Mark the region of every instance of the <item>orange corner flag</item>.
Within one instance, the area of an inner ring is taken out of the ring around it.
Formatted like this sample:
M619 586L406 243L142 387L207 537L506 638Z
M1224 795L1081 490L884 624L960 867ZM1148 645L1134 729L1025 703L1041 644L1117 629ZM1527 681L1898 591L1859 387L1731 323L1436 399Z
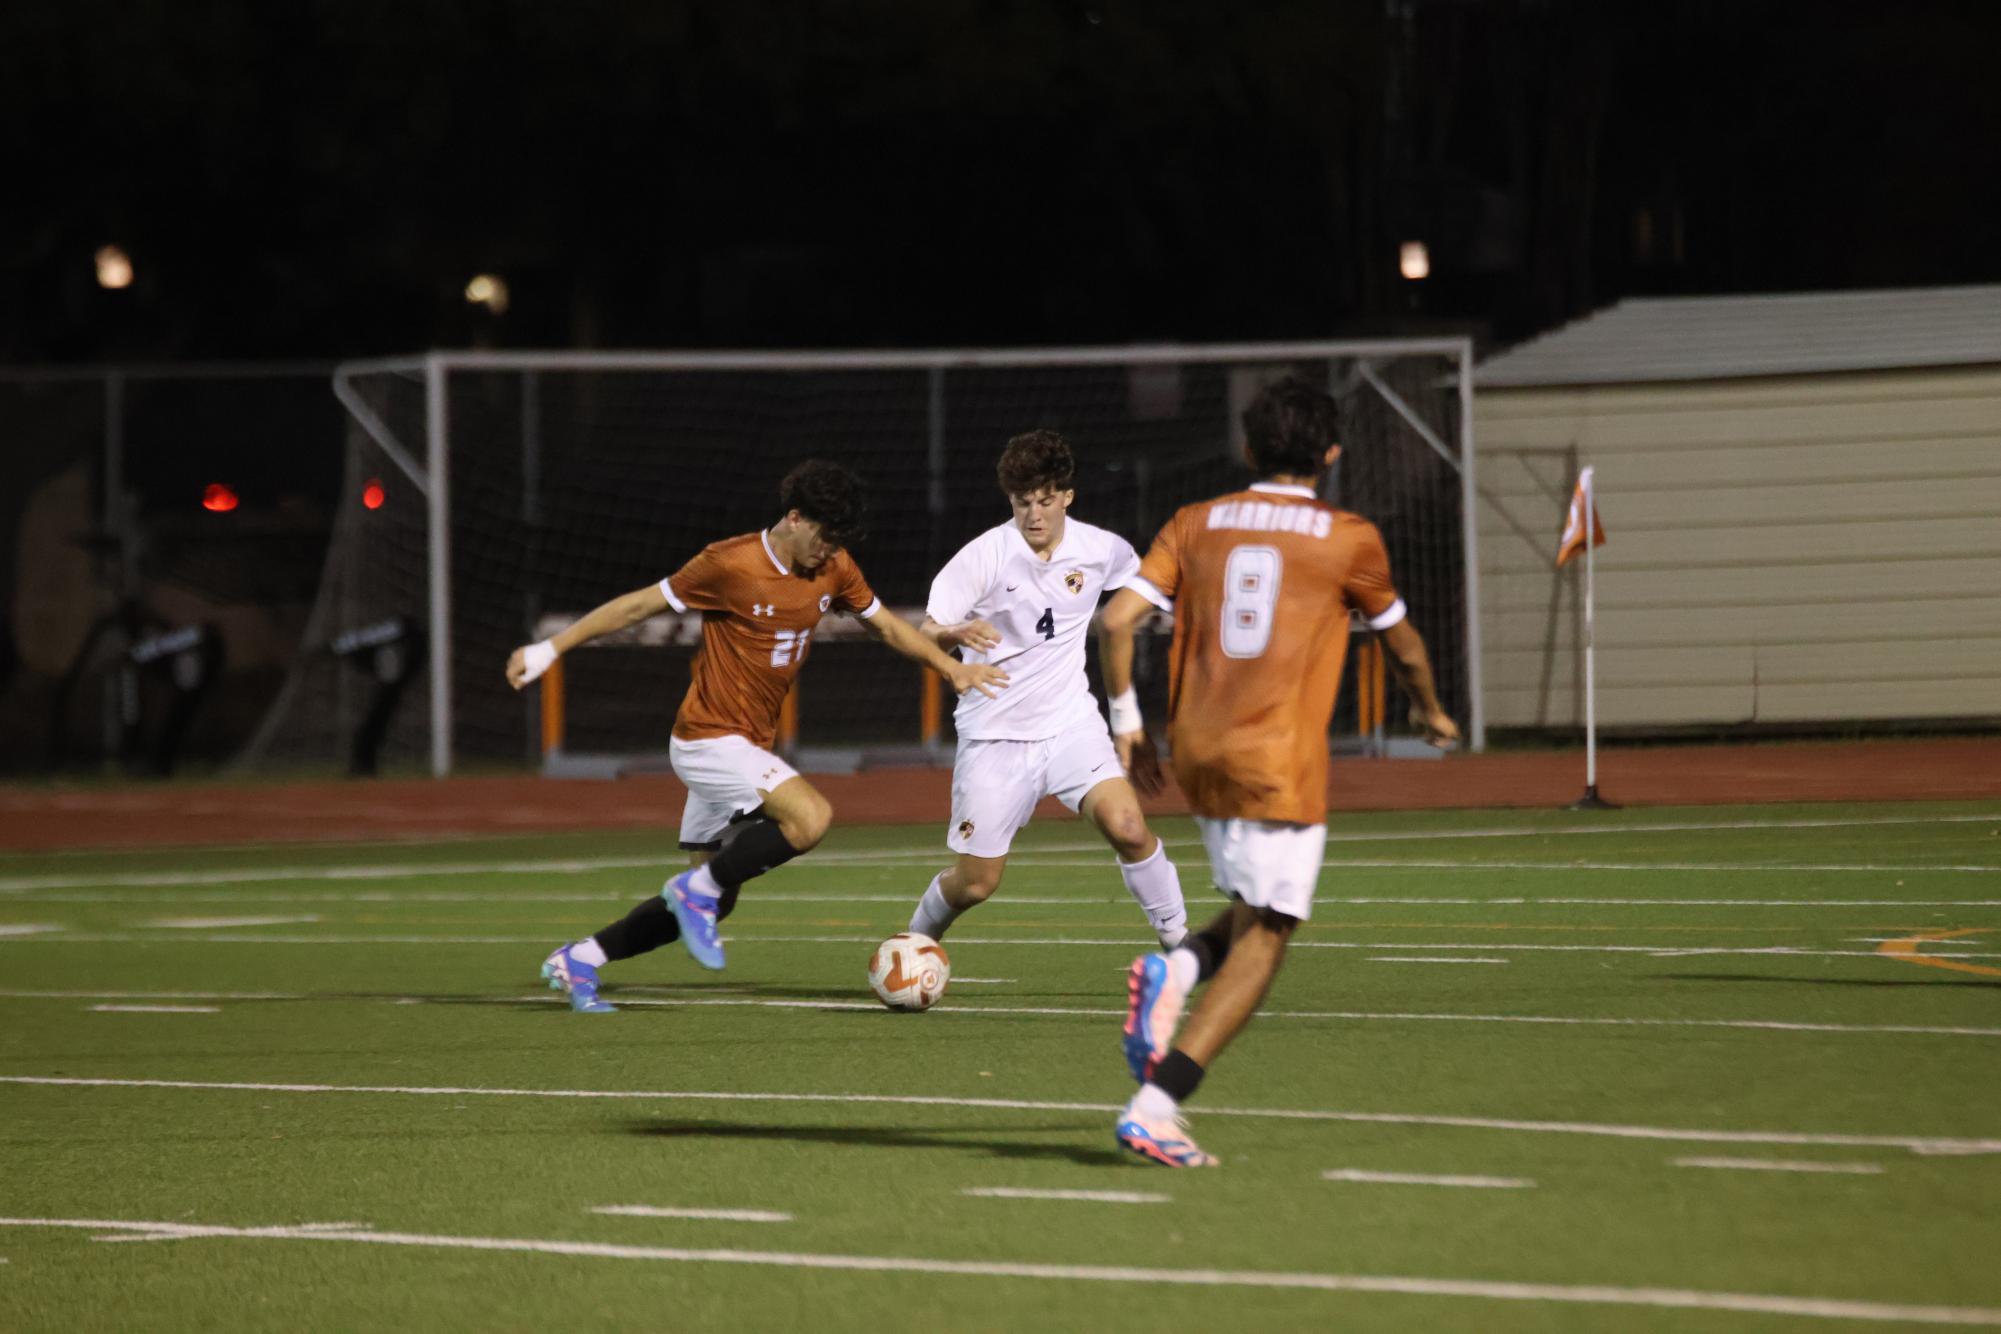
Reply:
M1606 540L1605 530L1596 510L1593 480L1594 468L1586 467L1581 472L1569 506L1556 557L1556 566L1561 567L1585 548L1586 536L1586 517L1589 513L1591 546L1602 546Z

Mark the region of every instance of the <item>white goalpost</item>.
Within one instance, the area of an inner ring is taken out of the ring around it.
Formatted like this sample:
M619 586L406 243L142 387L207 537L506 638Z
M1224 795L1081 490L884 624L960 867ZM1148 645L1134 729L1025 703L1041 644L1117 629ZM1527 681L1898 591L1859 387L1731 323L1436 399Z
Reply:
M784 467L811 454L835 458L861 471L877 501L875 522L857 557L888 605L919 606L934 572L964 540L1006 517L991 467L1008 436L1042 425L1065 432L1079 453L1077 515L1120 532L1143 550L1174 508L1242 483L1237 414L1262 384L1289 372L1326 384L1341 406L1343 456L1326 492L1383 528L1401 589L1434 652L1443 698L1466 723L1470 747L1483 747L1471 341L1460 338L1040 349L958 349L900 352L448 352L341 364L332 387L349 418L346 496L379 479L382 504L338 516L301 654L243 761L254 766L318 766L337 759L367 706L368 684L327 650L339 639L392 620L421 630L422 670L383 735L384 763L444 775L466 764L546 761L552 724L535 699L513 695L500 676L507 649L611 596L659 579L708 542L767 523ZM690 633L655 631L652 650L576 654L558 698L555 749L590 772L615 770L617 758L661 751L686 672ZM826 757L938 744L936 702L915 680L837 635L817 646L799 722L801 748ZM1384 723L1380 697L1346 686L1337 723Z

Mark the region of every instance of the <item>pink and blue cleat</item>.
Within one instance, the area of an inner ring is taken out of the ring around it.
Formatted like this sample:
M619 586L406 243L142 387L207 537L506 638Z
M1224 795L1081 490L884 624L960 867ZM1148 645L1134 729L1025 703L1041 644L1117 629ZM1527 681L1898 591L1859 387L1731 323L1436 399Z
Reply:
M689 869L668 880L661 890L661 895L680 927L682 942L693 959L702 967L720 971L725 965L725 958L718 931L718 898L694 889L692 885L695 869Z
M578 1013L615 1013L616 1007L601 999L598 994L599 980L596 968L573 957L570 946L566 945L551 953L541 966L541 976L548 981L550 988L567 994L571 1008Z
M1184 994L1174 983L1167 956L1157 953L1136 958L1128 973L1129 1009L1123 1032L1123 1049L1133 1079L1143 1084L1149 1079L1156 1064L1168 1054L1182 1014Z
M1163 1166L1182 1168L1219 1166L1220 1160L1204 1151L1190 1138L1184 1121L1177 1115L1160 1118L1149 1118L1129 1107L1116 1127L1116 1139L1121 1146L1140 1157Z

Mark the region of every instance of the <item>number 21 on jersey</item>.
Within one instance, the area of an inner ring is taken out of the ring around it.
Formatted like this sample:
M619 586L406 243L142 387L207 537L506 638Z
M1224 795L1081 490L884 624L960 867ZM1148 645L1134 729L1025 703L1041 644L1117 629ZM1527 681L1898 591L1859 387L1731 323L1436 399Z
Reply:
M1283 562L1281 553L1273 547L1245 545L1231 549L1224 567L1225 588L1221 616L1221 646L1226 657L1241 659L1258 658L1267 650L1273 629L1274 611L1282 578Z
M790 666L797 659L803 659L812 633L811 629L795 631L777 631L769 665L775 668Z

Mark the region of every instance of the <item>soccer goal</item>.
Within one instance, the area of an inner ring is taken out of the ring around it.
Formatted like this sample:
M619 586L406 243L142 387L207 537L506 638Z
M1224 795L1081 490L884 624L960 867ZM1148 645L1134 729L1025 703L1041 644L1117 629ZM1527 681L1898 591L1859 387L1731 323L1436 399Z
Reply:
M779 353L447 353L340 365L332 387L348 415L344 496L370 498L339 514L302 652L244 759L262 767L339 764L358 725L373 717L382 764L448 773L467 764L538 762L555 771L611 772L663 753L699 624L662 620L639 635L569 656L556 691L511 692L501 671L507 652L612 596L658 580L708 542L771 522L778 478L797 459L818 454L850 464L871 483L876 518L857 558L887 606L921 608L933 573L966 539L1008 517L992 468L1006 439L1033 426L1062 430L1079 453L1075 515L1123 533L1143 551L1175 507L1243 484L1239 413L1263 384L1288 373L1325 383L1341 404L1343 453L1327 497L1380 525L1413 620L1432 647L1441 693L1477 749L1483 742L1477 618L1471 344L1465 338L1163 347ZM834 766L946 745L950 710L917 670L870 643L837 632L818 637L790 712L790 740L804 758ZM1396 740L1404 708L1349 681L1337 710L1337 732ZM384 717L384 686L345 645L406 633L409 694ZM1156 718L1166 689L1160 643L1138 665Z

